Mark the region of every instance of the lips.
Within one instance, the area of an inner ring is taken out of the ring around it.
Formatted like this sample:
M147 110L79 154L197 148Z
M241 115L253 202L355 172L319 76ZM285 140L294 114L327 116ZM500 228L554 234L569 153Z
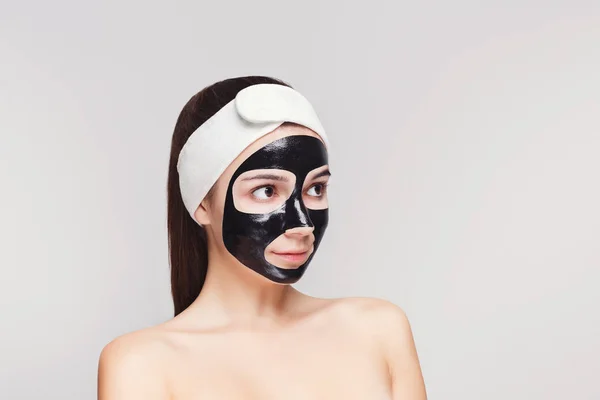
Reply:
M288 261L295 262L302 262L306 259L309 254L309 250L303 250L305 251L297 250L287 250L289 251L281 252L273 252L275 255Z
M309 249L304 249L306 250L293 250L277 252L273 251L275 254L282 255L296 255L303 254L309 251Z

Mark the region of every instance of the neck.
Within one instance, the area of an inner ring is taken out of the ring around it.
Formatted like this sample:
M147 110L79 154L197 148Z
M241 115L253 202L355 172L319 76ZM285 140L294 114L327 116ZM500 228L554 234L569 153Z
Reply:
M211 247L208 252L209 256L208 268L206 278L199 296L189 308L202 311L203 315L218 325L234 325L264 328L270 328L283 325L289 319L290 313L293 309L292 305L303 295L290 285L273 282L240 263L237 259L224 250Z

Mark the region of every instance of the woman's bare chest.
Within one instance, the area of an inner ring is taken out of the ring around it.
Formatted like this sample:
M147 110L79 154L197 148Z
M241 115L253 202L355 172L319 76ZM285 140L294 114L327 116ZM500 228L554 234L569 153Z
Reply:
M206 338L201 345L180 350L169 362L168 369L169 381L174 400L209 400L213 399L274 400L313 400L342 398L346 400L359 399L387 400L391 398L388 371L385 361L376 344L351 335L343 336L324 331L320 333L261 337L240 334Z

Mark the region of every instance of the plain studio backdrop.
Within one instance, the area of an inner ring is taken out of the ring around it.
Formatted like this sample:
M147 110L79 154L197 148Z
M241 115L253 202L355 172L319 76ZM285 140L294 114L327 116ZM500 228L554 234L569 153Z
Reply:
M0 399L95 399L98 360L102 347L118 335L172 318L166 231L166 178L171 135L179 112L190 96L215 81L241 75L271 75L289 82L313 102L332 141L330 224L317 255L297 288L317 297L370 296L388 299L405 309L412 325L430 400L600 399L600 332L599 293L600 241L600 4L596 1L427 2L351 1L168 2L124 1L87 2L58 0L2 3L0 13L0 175L1 179L0 234Z

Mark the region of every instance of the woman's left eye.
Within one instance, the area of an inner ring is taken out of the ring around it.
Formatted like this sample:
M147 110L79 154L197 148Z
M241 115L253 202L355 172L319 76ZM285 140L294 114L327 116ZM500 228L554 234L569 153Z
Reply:
M309 189L307 193L312 196L319 197L321 197L323 194L327 185L322 183L319 183L314 185L310 188ZM319 189L315 192L317 193L311 193L312 190L316 188L318 188Z

